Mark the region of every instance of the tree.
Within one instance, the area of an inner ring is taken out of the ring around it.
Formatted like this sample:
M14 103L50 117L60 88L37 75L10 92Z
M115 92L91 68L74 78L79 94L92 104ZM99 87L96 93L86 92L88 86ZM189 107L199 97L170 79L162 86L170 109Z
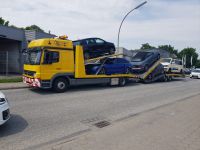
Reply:
M9 25L9 21L5 21L1 16L0 19L0 25L8 26Z
M30 26L25 27L25 30L33 30L41 32L43 32L45 31L38 26L36 25L32 25Z
M195 48L187 47L189 48L184 48L179 54L179 58L186 58L186 68L190 68L194 66L199 65L198 58L198 53L197 53ZM191 57L192 59L192 64L194 65L191 65Z
M149 43L145 43L144 45L143 43L140 49L143 50L156 48L153 46L149 45Z
M158 48L169 52L171 54L175 54L177 57L178 53L178 50L174 49L175 48L170 45L161 45L159 46L158 47Z
M198 60L197 61L195 65L196 68L200 68L200 59Z

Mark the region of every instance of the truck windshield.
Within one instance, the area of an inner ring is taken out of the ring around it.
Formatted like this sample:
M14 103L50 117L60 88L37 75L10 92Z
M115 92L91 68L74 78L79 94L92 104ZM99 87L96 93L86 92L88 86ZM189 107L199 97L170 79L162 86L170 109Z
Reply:
M195 73L200 73L200 72L199 68L198 71L196 68L195 70L191 71Z
M26 53L25 54L25 60L24 64L39 65L40 63L41 56L42 52L41 49L37 48L32 48L34 49L28 49Z

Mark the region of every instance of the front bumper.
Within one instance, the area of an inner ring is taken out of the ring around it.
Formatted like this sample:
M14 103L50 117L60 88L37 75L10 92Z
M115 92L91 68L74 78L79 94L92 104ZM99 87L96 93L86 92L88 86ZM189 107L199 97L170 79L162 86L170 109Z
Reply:
M0 106L0 125L1 125L8 121L10 117L10 115L9 106L7 102L1 105Z
M28 86L35 87L41 87L41 84L40 79L36 78L32 78L24 76L23 77L23 82L27 84Z
M200 75L192 75L191 73L190 78L199 78L200 80Z

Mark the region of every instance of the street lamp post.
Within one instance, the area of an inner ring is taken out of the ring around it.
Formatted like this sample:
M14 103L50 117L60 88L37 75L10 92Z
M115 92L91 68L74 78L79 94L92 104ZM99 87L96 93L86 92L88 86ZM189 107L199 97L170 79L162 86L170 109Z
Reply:
M137 6L128 12L123 19L120 25L118 33L118 39L117 43L118 49L119 51L119 38L122 25L124 21L129 14L135 10L139 8L148 2L146 1L142 3Z

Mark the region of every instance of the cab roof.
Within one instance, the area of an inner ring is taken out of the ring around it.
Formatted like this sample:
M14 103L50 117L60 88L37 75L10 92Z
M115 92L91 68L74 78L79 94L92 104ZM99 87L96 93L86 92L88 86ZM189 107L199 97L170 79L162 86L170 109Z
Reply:
M55 48L66 49L73 49L73 44L71 40L55 38L47 38L43 39L39 39L31 41L28 45L28 48L39 47Z

